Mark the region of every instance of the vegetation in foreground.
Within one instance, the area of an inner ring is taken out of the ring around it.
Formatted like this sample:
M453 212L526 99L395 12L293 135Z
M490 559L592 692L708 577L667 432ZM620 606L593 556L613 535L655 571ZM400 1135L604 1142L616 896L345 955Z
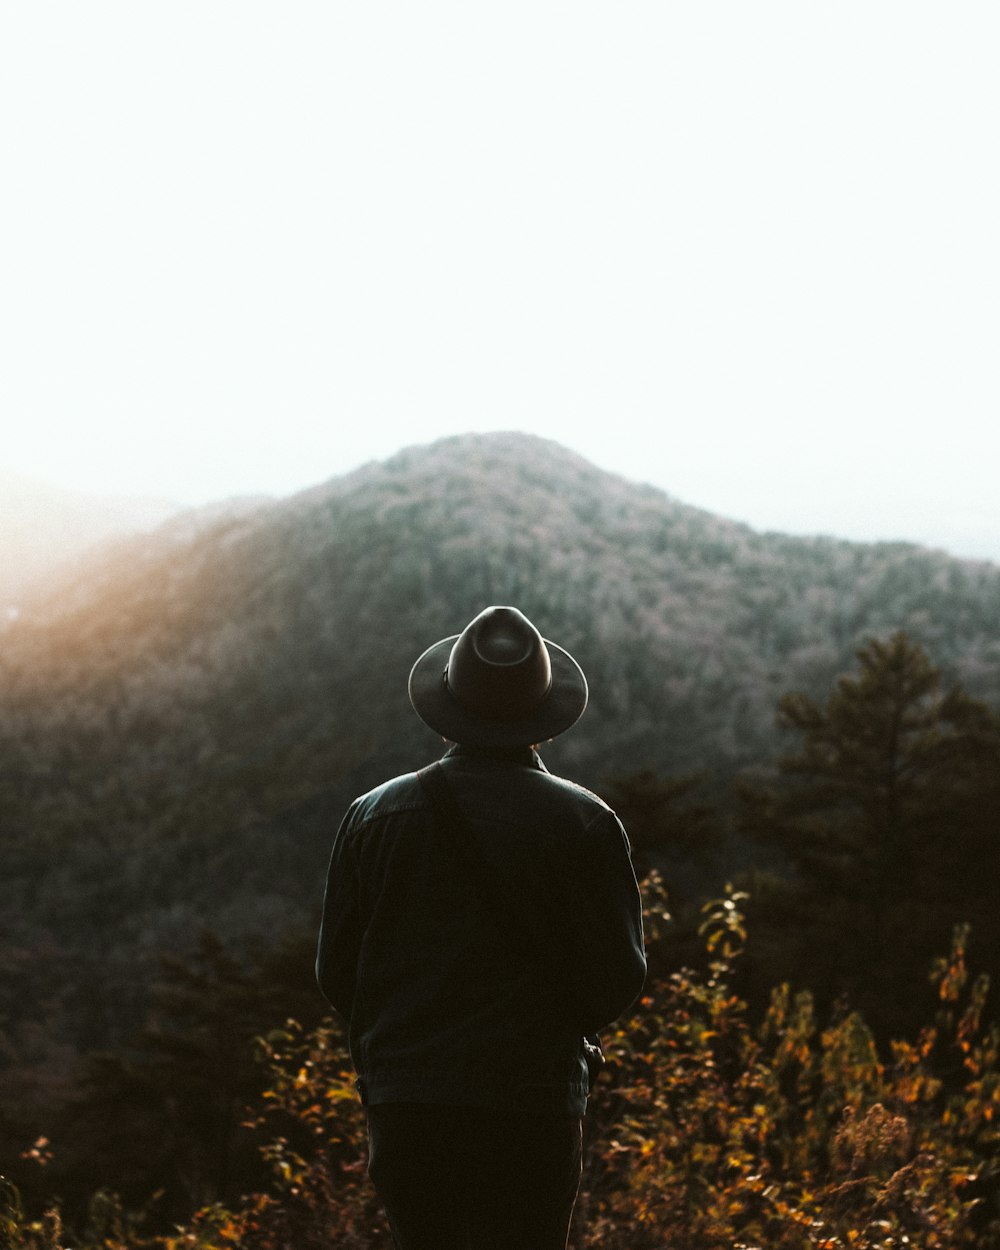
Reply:
M755 1026L731 982L746 938L741 893L731 891L705 907L701 934L710 958L707 970L652 975L637 1016L607 1035L608 1067L590 1104L587 1164L572 1244L578 1250L946 1250L1000 1247L1000 1030L982 1018L988 978L971 976L966 965L966 929L957 927L950 954L935 966L936 1015L913 1042L894 1041L881 1052L860 1014L848 1011L819 1028L810 995L776 987L763 1022ZM7 1250L266 1250L387 1250L392 1243L366 1176L364 1114L356 1096L340 1028L329 1020L310 1032L293 1022L259 1042L259 1060L269 1072L268 1089L246 1115L260 1133L265 1183L236 1204L206 1204L186 1226L152 1235L108 1191L96 1193L80 1233L64 1228L57 1206L30 1220L11 1184L0 1190L0 1247ZM668 921L663 883L655 871L645 882L647 939L654 954Z

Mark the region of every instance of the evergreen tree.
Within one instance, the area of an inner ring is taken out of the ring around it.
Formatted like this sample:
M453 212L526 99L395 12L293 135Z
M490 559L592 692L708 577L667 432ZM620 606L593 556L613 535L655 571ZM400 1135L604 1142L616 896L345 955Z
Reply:
M647 952L654 970L663 973L698 961L703 945L698 933L701 922L700 904L718 886L721 833L720 821L714 808L696 797L704 778L698 775L662 778L650 769L643 769L602 784L600 792L622 820L631 844L633 866L640 881L653 870L661 876L669 901L670 924L658 941Z
M258 1040L283 1027L291 1017L317 1027L327 1010L314 979L315 934L291 934L251 965L230 953L215 934L205 930L192 952L163 959L159 981L151 986L147 1024L126 1051L90 1054L85 1089L63 1131L54 1134L57 1179L71 1204L115 1177L115 1188L132 1208L148 1206L155 1221L167 1224L210 1202L234 1198L263 1179L254 1136L247 1125L247 1107L260 1095L263 1073L255 1055Z
M611 780L602 787L602 794L623 822L631 844L633 861L637 875L641 877L654 867L664 871L685 894L704 887L712 857L718 849L720 835L717 819L711 806L696 800L695 793L702 780L697 774L663 779L648 768ZM676 874L684 874L683 887L676 880Z
M925 651L900 631L885 641L872 641L858 652L859 673L842 677L824 707L802 694L788 694L779 702L778 725L802 735L800 750L780 758L770 780L742 787L742 830L775 853L775 876L758 880L756 909L764 977L779 973L814 985L828 999L844 992L863 1005L873 1020L894 1028L911 1023L910 1001L924 980L929 962L957 921L971 921L980 951L995 960L998 936L995 901L1000 875L997 845L1000 828L1000 723L989 707L969 697L958 684L947 687Z

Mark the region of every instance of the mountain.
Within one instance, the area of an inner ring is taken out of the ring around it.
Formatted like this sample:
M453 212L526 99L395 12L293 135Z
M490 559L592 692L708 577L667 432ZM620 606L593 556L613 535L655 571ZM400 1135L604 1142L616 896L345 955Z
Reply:
M144 964L163 949L186 945L206 926L243 943L315 920L332 832L349 799L387 775L427 763L441 745L412 713L405 693L409 667L428 644L457 631L487 603L514 603L577 657L591 681L591 705L577 727L543 751L550 767L595 787L645 766L664 777L702 771L708 791L773 752L775 701L793 688L822 698L862 642L902 627L975 696L1000 704L1000 569L905 544L870 545L758 533L601 470L556 444L524 434L465 435L410 449L285 500L183 518L94 553L62 576L41 581L0 636L0 843L6 880L0 917L34 974L60 988L37 998L71 1024L76 1045L103 1042L141 998Z
M104 497L50 486L19 474L0 472L0 585L0 610L15 609L27 589L36 581L61 569L69 569L76 558L110 539L150 530L180 510L179 505L163 500L138 497Z

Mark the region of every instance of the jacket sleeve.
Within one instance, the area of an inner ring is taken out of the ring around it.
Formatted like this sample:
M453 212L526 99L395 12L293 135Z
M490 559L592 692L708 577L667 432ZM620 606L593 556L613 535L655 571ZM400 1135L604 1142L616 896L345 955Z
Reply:
M567 965L568 1005L581 1032L589 1035L609 1025L633 1004L641 992L646 973L641 900L632 864L627 836L616 816L606 808L585 831L579 856L567 883L572 891L569 906L571 942Z
M352 805L342 823L334 840L328 872L316 961L316 974L319 987L326 999L342 1016L349 1019L354 1001L358 961L362 936L359 900L359 886L353 832L353 821L356 805Z

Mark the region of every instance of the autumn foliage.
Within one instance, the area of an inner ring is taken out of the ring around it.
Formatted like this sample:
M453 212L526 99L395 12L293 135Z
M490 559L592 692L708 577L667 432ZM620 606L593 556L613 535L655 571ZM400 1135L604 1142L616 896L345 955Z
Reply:
M745 1006L731 991L728 979L745 937L738 895L707 905L703 931L713 957L706 977L682 971L651 987L641 1019L611 1038L615 1084L594 1106L594 1149L588 1181L588 1227L577 1244L588 1247L678 1247L684 1250L772 1250L987 1246L998 1244L995 1156L1000 1095L997 1061L998 1032L981 1021L984 982L971 983L965 964L964 931L958 929L950 956L935 970L939 1017L913 1044L895 1043L883 1058L858 1014L846 1013L823 1029L817 1025L810 995L778 986L761 1027L749 1027ZM647 897L654 901L659 883L647 881Z
M935 968L928 1006L935 1017L912 1042L897 1041L882 1055L861 1016L846 1011L821 1028L809 994L776 987L764 1020L755 1027L731 980L746 938L741 894L730 891L705 907L701 934L709 956L707 969L652 978L634 1016L605 1037L609 1064L592 1098L587 1120L587 1165L571 1242L576 1250L890 1250L906 1247L989 1250L1000 1245L1000 1030L983 1019L986 978L972 979L965 962L966 929L956 928L952 950ZM166 1235L144 1235L109 1193L95 1195L86 1227L75 1237L62 1228L57 1210L30 1221L10 1185L0 1193L0 1246L7 1250L50 1250L70 1244L84 1250L388 1250L392 1243L365 1172L365 1126L340 1028L331 1021L310 1032L293 1023L260 1042L260 1060L270 1073L269 1089L247 1115L261 1135L272 1183L231 1208L215 1205L201 1209L188 1226ZM644 883L648 943L655 948L668 922L663 884L655 872Z

